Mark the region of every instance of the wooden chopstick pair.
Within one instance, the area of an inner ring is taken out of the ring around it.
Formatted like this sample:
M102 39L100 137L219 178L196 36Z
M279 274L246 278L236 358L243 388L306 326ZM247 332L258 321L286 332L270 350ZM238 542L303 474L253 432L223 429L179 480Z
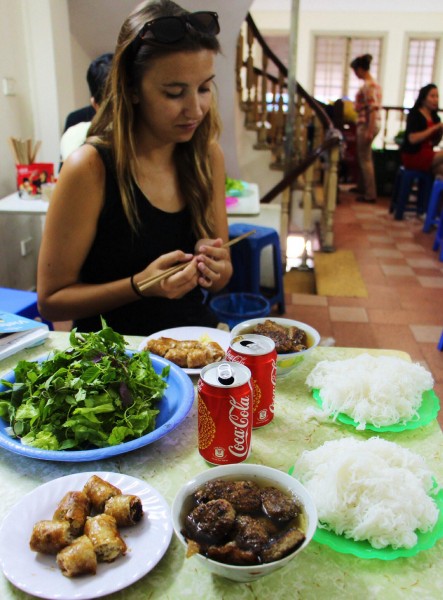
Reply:
M41 145L41 141L37 141L34 146L31 139L24 140L20 140L13 137L9 137L8 140L14 159L15 163L24 165L27 164L34 164L37 153Z
M153 285L174 274L184 269L190 262L185 263L180 263L180 264L170 268L162 273L158 275L150 277L144 280L137 284L138 289L142 292L147 289ZM255 230L251 230L225 243L222 247L226 248L231 246L246 238L255 233Z

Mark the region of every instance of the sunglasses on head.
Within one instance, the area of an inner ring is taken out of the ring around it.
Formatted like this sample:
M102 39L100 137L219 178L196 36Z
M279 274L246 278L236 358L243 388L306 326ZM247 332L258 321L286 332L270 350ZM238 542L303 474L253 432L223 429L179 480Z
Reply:
M145 23L139 34L138 39L142 42L154 41L167 44L177 42L183 39L188 31L189 27L200 33L207 35L214 36L220 32L220 28L218 20L218 14L214 12L204 11L200 11L184 15L159 17Z

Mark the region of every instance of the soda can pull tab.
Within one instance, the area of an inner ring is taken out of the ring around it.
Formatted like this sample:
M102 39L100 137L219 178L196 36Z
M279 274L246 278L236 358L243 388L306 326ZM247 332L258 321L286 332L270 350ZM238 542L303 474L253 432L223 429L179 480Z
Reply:
M241 342L240 340L240 345L247 348L251 349L254 351L260 351L262 350L262 346L257 342L249 340L242 340Z
M230 364L226 362L221 364L217 368L218 376L218 380L220 384L225 385L230 385L234 382L234 378Z

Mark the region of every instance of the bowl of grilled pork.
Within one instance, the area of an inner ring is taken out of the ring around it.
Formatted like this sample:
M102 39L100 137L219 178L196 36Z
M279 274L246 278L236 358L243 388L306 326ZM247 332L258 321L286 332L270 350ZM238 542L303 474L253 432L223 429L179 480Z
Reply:
M277 469L261 465L241 463L214 467L199 474L185 484L177 493L172 506L172 519L175 533L185 548L187 560L196 561L212 573L239 582L253 581L285 566L310 543L317 526L317 512L313 500L302 484L290 475Z
M270 337L275 343L277 354L277 377L282 377L287 375L298 365L303 361L306 357L320 342L320 336L319 332L309 325L305 323L291 319L275 317L271 317L251 319L240 323L233 328L231 332L231 340L241 335L251 333Z

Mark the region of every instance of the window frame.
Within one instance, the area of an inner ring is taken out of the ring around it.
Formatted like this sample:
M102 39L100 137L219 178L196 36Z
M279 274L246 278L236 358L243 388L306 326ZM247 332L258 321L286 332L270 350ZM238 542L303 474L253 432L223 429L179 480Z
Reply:
M402 83L399 99L399 106L404 106L404 108L411 108L413 103L409 106L404 105L404 101L406 94L406 88L408 76L408 64L411 42L416 40L431 41L435 41L436 45L434 57L432 79L420 85L416 92L415 97L417 97L419 89L424 85L432 82L437 84L436 79L438 77L440 61L440 57L443 50L442 33L425 32L427 33L419 32L421 33L407 32L405 39L405 48L403 64Z
M383 76L383 62L387 36L387 32L361 31L351 35L349 31L336 31L332 32L318 31L312 31L312 63L310 89L311 95L316 98L314 93L315 85L315 79L317 60L317 38L345 38L344 67L342 93L341 98L346 97L349 90L349 84L352 74L349 64L355 56L351 56L352 50L352 40L376 40L380 43L378 61L377 81L381 81Z

